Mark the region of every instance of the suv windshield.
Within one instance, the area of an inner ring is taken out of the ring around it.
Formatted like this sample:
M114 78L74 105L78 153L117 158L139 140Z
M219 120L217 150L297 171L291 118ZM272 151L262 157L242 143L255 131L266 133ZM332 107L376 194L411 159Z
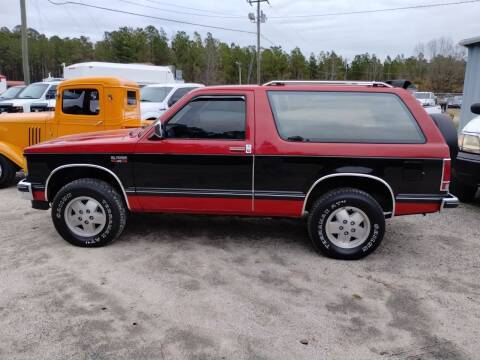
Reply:
M19 96L20 99L38 99L42 96L45 91L49 86L48 84L31 84L25 88Z
M13 99L17 97L21 92L24 88L25 87L11 87L0 95L0 100Z
M166 97L171 91L174 87L144 87L140 90L141 92L141 102L163 102Z
M415 93L414 94L415 98L420 99L430 99L430 93L426 92L417 92Z

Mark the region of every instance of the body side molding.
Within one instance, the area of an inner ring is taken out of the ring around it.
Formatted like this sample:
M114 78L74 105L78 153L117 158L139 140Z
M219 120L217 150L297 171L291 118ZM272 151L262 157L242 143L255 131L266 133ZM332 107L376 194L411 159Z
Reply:
M342 176L359 177L369 178L381 182L385 186L386 186L389 191L391 195L392 205L391 217L393 218L395 214L395 196L393 191L390 185L384 180L376 176L366 174L354 173L338 173L336 174L332 174L324 176L314 182L306 194L302 210L302 215L305 214L305 211L308 200L311 193L318 184L325 180L330 178Z
M67 165L63 165L56 168L51 172L46 181L45 186L45 200L49 203L48 194L48 186L51 179L54 174L59 171L66 168L79 167L86 167L98 169L104 171L113 176L122 190L122 193L127 205L127 206L130 211L130 206L126 192L124 187L121 181L115 173L109 169L98 165L90 164L69 164Z

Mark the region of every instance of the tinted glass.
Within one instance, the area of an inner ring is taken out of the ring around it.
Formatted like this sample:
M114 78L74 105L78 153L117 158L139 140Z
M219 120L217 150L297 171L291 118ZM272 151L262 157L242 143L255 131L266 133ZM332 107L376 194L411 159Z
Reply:
M166 125L166 133L168 138L214 139L245 139L245 125L246 121L245 108L245 100L239 96L238 98L219 98L197 99L192 101L186 105L178 112L174 116Z
M62 110L65 114L84 115L95 115L99 114L99 92L95 89L73 89L69 90L64 90L62 97Z
M196 88L194 87L183 87L185 88L180 88L175 91L171 97L169 101L169 103L173 104L177 102L179 100L185 95Z
M401 100L395 94L376 93L332 92L313 92L268 91L271 106L279 134L283 139L291 141L320 142L349 142L382 143L424 143L424 138L416 121Z
M130 105L136 105L137 103L137 92L135 91L127 91L127 104Z
M46 97L52 99L54 99L56 96L56 91L57 85L52 85L47 92Z
M143 87L141 90L141 101L144 102L163 102L166 97L171 91L174 88L170 87L150 87L146 86L148 87Z
M41 97L49 86L48 84L31 84L25 88L19 96L19 98L24 99L37 99Z
M0 93L0 98L1 100L10 99L17 97L24 88L25 87L12 87L10 88L1 94Z

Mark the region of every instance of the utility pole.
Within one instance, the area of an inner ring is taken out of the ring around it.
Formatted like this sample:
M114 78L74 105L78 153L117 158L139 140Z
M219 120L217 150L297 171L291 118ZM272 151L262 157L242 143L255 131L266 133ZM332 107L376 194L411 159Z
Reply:
M22 55L23 71L24 81L26 85L30 84L29 58L28 53L28 35L27 28L26 11L25 0L20 0L21 16L21 35Z
M246 0L252 7L255 2L257 5L257 16L253 13L249 13L248 17L252 22L256 22L257 26L257 82L260 86L261 82L261 48L260 44L261 32L261 23L266 23L266 16L261 9L261 2L265 2L269 3L269 0Z
M234 62L238 65L239 79L239 85L243 84L242 83L242 63L238 61Z

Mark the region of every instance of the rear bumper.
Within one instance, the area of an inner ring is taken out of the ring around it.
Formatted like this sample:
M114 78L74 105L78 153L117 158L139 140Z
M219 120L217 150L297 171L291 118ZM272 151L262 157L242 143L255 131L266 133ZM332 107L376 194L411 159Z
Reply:
M448 194L448 196L443 198L441 203L441 207L440 210L451 208L455 208L459 206L459 199L455 196L451 194Z

